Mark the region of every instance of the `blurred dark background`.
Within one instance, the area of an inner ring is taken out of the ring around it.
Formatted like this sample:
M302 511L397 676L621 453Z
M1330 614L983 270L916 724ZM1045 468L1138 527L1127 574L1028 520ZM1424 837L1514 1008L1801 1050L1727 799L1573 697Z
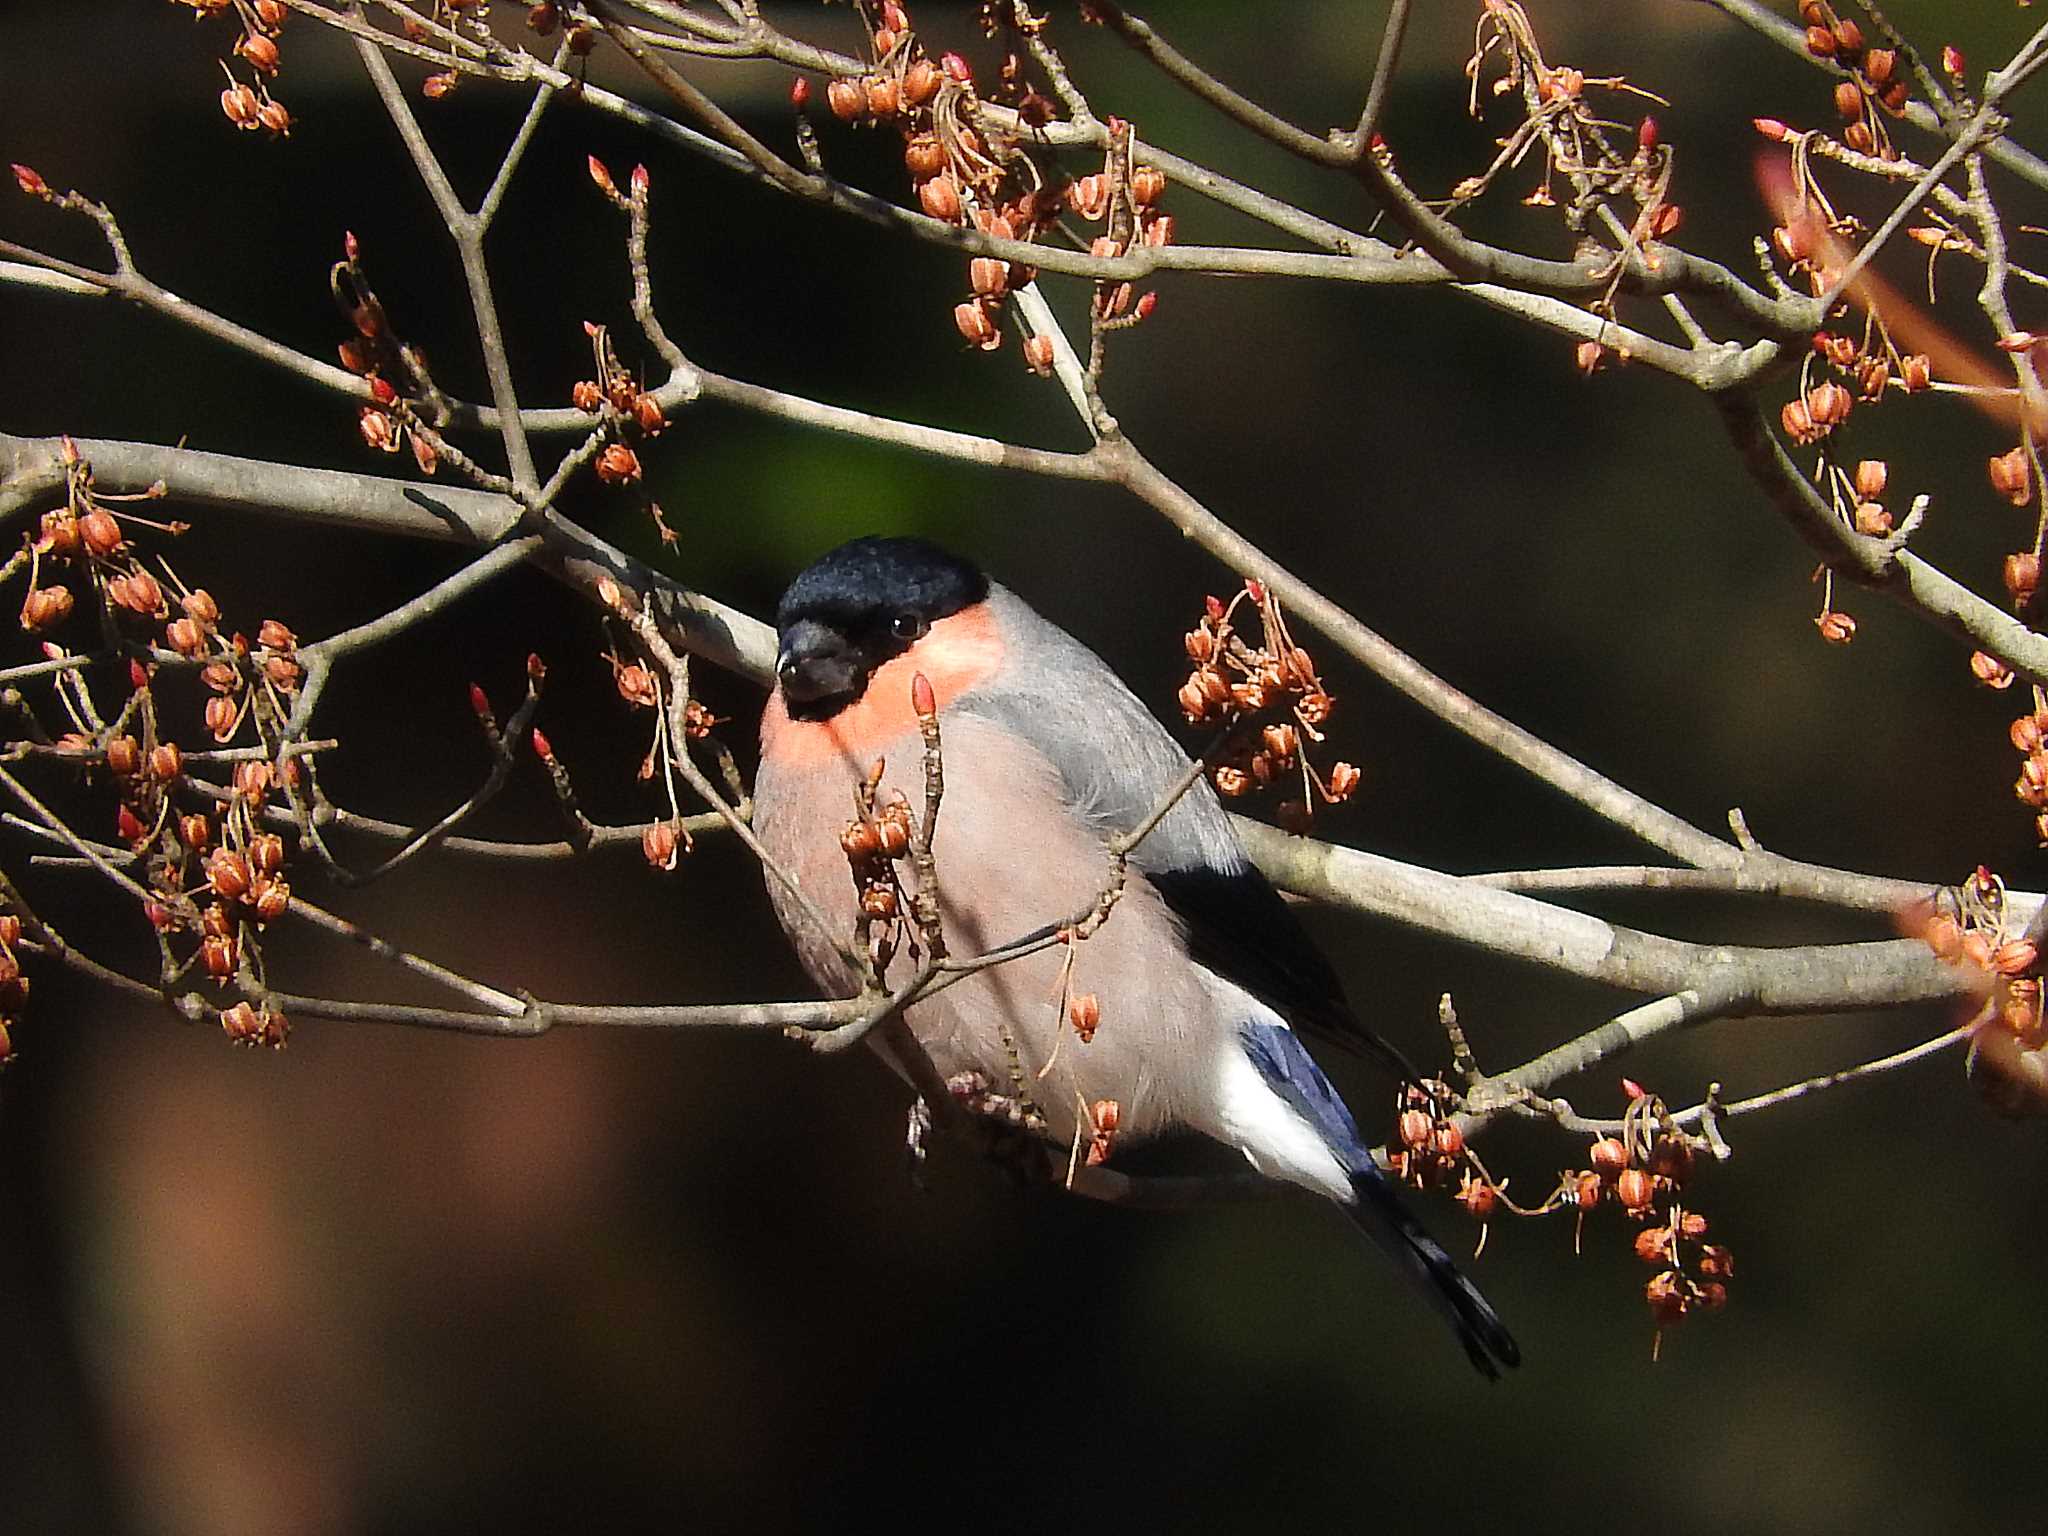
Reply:
M995 1530L1417 1523L1538 1531L1628 1521L1714 1531L2036 1529L2043 1142L1986 1115L1949 1058L1741 1125L1700 1199L1741 1265L1729 1311L1652 1342L1623 1223L1500 1223L1476 1272L1526 1348L1518 1378L1485 1391L1422 1309L1328 1212L1295 1202L1162 1218L1027 1193L943 1150L921 1195L901 1163L902 1090L868 1059L818 1061L778 1039L588 1031L511 1044L309 1020L282 1055L249 1054L41 971L0 1106L0 1528L144 1533L818 1529L891 1518ZM1703 827L1739 804L1764 842L1799 857L1942 881L1984 861L2027 888L2047 879L2009 784L2008 699L1971 688L1962 650L1904 612L1846 593L1862 630L1846 651L1816 640L1810 555L1759 500L1696 394L1648 373L1574 374L1570 347L1448 293L1178 279L1112 359L1111 407L1167 472L1457 685ZM300 123L287 145L229 131L215 102L232 27L138 3L1 6L0 153L112 204L145 271L194 300L323 356L341 336L323 274L353 229L387 304L458 394L484 394L450 247L345 47L294 19L277 89ZM584 155L653 172L656 285L669 328L698 361L744 377L912 419L1068 447L1077 433L1054 387L958 345L947 311L965 289L957 259L813 213L558 102L505 209L491 251L526 399L556 405L587 370L586 317L629 331L619 223L588 188ZM707 406L679 417L648 459L682 547L668 558L616 498L584 493L570 510L709 592L760 612L808 557L855 531L925 531L969 550L1168 709L1183 627L1227 575L1122 496L923 461ZM665 1001L804 995L747 861L714 838L670 878L630 854L530 875L443 859L365 892L301 891L489 980L557 998ZM542 720L600 820L645 820L638 728L610 688L593 615L537 577L510 582L336 680L324 716L345 737L329 782L345 803L396 819L436 816L485 771L463 685L513 697L529 649L554 668ZM370 471L346 407L140 313L0 286L0 428L140 439ZM1827 125L1829 81L1695 3L1535 5L1550 57L1660 91L1691 243L1739 264L1765 219L1749 181L1755 113ZM1321 649L1343 703L1335 737L1368 786L1328 834L1455 872L1641 855ZM1426 1060L1441 1056L1434 1000L1451 989L1485 1063L1500 1068L1605 1016L1621 999L1383 926L1313 913L1364 1014ZM454 563L451 553L208 512L173 557L245 627L273 614L312 637L380 611ZM1157 1L1147 13L1188 50L1302 123L1353 119L1385 6ZM1855 451L1891 459L1896 500L1936 493L1922 548L1983 589L2028 532L1982 479L2004 430L1944 399L1858 412ZM1370 218L1355 196L1195 107L1060 5L1056 33L1096 105L1183 152L1350 222ZM1672 1099L1753 1092L1937 1032L1941 1016L1724 1023L1627 1066ZM1491 155L1491 130L1462 115L1473 6L1422 6L1385 130L1420 185L1445 188ZM1616 918L1691 937L1774 944L1873 932L1826 914L1662 896L1604 903ZM30 871L20 840L0 852L74 941L146 962L141 924L74 875ZM524 104L471 82L424 116L473 196ZM1931 51L1953 39L1982 70L2032 26L2026 12L1902 0L1887 9ZM296 990L389 995L393 983L339 947L285 934L271 956ZM1485 1152L1532 1199L1584 1151L1560 1135L1510 1127ZM771 143L790 142L784 70L705 75ZM99 262L91 231L7 191L4 236ZM900 194L888 146L824 122L835 168ZM528 771L489 816L489 831L553 836L545 785ZM1232 216L1171 191L1184 241L1244 238ZM922 3L913 18L991 68L965 8ZM758 697L715 677L705 687L746 752ZM1363 1118L1384 1128L1386 1084L1335 1062ZM849 13L801 6L782 19L851 47ZM1560 248L1509 196L1483 227ZM1967 327L1973 272L1947 270L1942 308ZM1589 1113L1619 1108L1606 1072L1566 1090ZM1426 1215L1455 1251L1475 1228L1441 1197ZM2016 224L2040 201L2006 186Z

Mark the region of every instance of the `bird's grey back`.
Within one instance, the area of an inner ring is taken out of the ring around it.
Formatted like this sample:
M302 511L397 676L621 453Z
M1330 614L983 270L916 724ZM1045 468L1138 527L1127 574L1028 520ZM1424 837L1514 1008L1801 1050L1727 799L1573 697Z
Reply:
M1188 767L1190 756L1100 657L996 583L987 599L1001 627L1007 654L1000 687L965 693L953 707L980 716L1030 742L1059 772L1071 802L1105 839L1138 826ZM1191 957L1273 1005L1290 1022L1377 1057L1397 1077L1413 1074L1400 1054L1363 1026L1351 1011L1334 971L1271 886L1250 862L1207 778L1197 781L1131 856L1131 865L1157 888L1183 925Z

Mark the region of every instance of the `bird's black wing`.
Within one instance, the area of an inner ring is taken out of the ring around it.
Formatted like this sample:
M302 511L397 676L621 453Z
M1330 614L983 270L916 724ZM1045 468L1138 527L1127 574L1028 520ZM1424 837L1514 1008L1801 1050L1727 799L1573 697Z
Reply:
M1398 1078L1415 1078L1414 1068L1397 1050L1365 1027L1350 1008L1334 969L1272 886L1250 865L1232 873L1210 864L1192 866L1147 860L1145 844L1141 843L1132 860L1184 924L1190 953L1198 962L1254 994L1301 1030L1376 1059Z

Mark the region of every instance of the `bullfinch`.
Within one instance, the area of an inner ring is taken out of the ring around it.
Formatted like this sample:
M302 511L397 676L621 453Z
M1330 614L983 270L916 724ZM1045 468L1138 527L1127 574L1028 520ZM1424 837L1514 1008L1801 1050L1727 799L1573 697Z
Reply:
M924 805L923 744L912 694L917 673L928 679L941 729L944 795L932 845L945 940L953 957L980 955L1086 913L1106 887L1108 840L1139 825L1191 765L1186 752L1101 659L968 562L920 539L864 537L829 552L795 578L779 602L776 686L764 712L754 825L765 847L842 933L826 934L774 878L770 900L807 971L829 995L853 996L859 980L841 954L858 912L840 836L855 813L854 785L881 759L881 792ZM1116 1145L1191 1130L1238 1149L1258 1172L1337 1202L1448 1320L1476 1367L1492 1378L1520 1352L1494 1310L1411 1215L1375 1163L1346 1106L1299 1039L1297 1026L1371 1048L1377 1044L1350 1011L1333 970L1247 856L1209 783L1198 780L1132 852L1122 898L1092 936L985 969L904 1009L905 1022L944 1076L1022 1084L1060 1146L1089 1133L1088 1105L1116 1101ZM1094 995L1100 1019L1085 1044L1067 1021L1066 998Z

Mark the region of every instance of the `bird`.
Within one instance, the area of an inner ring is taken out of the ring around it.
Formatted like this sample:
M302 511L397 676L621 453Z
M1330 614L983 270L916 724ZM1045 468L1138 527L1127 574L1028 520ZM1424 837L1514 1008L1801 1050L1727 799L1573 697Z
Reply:
M1192 766L1187 752L1101 658L969 561L921 538L865 536L832 548L794 578L777 604L775 683L763 715L752 823L765 853L805 895L767 879L774 912L810 977L828 996L855 996L861 979L846 957L859 910L841 837L856 816L858 787L879 761L878 795L926 803L920 704L937 718L944 791L930 846L946 952L973 957L1075 921L1106 889L1111 840L1136 828ZM1351 1011L1333 969L1244 851L1216 792L1198 779L1129 853L1120 898L1090 936L983 969L903 1008L902 1020L946 1079L1025 1086L1049 1136L1064 1147L1089 1134L1089 1105L1115 1101L1115 1147L1193 1130L1240 1152L1260 1175L1303 1188L1340 1206L1449 1323L1476 1368L1490 1379L1520 1362L1519 1348L1495 1311L1411 1213L1372 1155L1347 1106L1299 1038L1303 1028L1388 1056ZM1100 1017L1085 1044L1068 1021L1068 997L1093 996Z

